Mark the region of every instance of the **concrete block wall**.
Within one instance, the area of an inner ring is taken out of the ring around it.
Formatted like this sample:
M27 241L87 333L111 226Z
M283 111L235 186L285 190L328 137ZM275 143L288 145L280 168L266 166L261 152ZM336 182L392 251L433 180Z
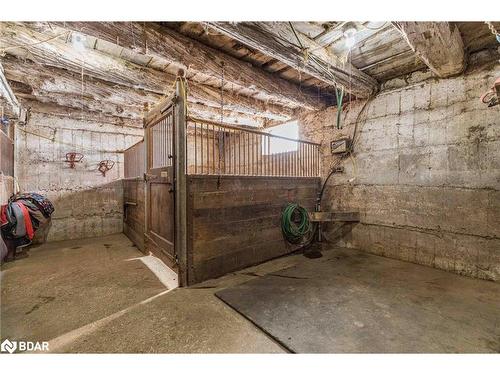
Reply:
M47 196L55 204L55 212L52 218L52 224L47 241L84 238L122 232L123 226L123 190L121 178L123 178L123 150L137 142L143 137L142 122L128 120L124 122L111 118L109 122L103 122L102 117L93 120L90 114L80 117L77 112L71 116L32 110L28 124L17 129L16 156L16 170L21 190L38 192ZM84 154L84 160L73 169L64 161L67 152L78 152ZM113 160L116 164L104 177L97 169L100 161L106 159Z
M434 267L477 278L500 281L500 107L489 108L478 100L500 74L498 53L495 60L472 57L478 60L463 76L447 79L432 79L429 73L418 72L404 80L388 82L383 90L370 102L353 103L343 115L344 128L340 130L335 127L336 108L301 116L299 123L302 137L322 143L322 177L326 176L334 158L329 152L329 142L343 135L352 135L357 120L359 138L353 157L342 161L346 173L333 175L323 199L324 209L360 210L362 222L351 227L330 228L331 238L336 230L345 233L340 239L340 244L377 254Z
M9 198L13 193L13 189L14 185L13 178L9 176L7 176L0 172L0 205L6 204Z

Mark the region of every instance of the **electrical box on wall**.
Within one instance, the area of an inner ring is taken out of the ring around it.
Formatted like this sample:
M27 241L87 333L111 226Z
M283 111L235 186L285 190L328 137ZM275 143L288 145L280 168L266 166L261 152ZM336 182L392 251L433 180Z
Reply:
M349 138L343 138L335 140L334 140L330 142L331 149L331 153L334 154L341 154L346 153L349 149L351 145L351 139Z

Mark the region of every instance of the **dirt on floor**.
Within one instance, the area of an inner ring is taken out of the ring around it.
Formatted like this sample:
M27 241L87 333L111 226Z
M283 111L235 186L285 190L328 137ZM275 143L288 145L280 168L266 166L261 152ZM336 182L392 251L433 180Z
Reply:
M31 250L30 257L2 266L1 285L1 339L48 341L50 352L94 353L285 353L291 350L216 297L215 293L227 288L262 278L278 271L287 273L295 266L315 270L315 263L336 262L339 255L348 256L353 250L334 248L322 249L321 257L308 257L298 254L283 257L186 288L169 289L139 258L144 256L123 234L99 238L46 244ZM381 267L394 274L402 271L422 275L439 273L439 277L433 277L433 288L449 288L451 283L467 284L466 292L462 297L466 303L475 294L484 296L485 290L490 290L495 295L487 297L500 300L499 286L491 282L471 279L420 265L378 257L378 278L382 277ZM425 296L427 285L415 283L414 276L408 280L408 289L402 281L398 286L400 294ZM500 351L499 340L490 338L476 351L483 352ZM351 347L356 347L355 340L360 339L359 325L353 327L352 336L344 331L343 340L352 337ZM351 281L348 276L341 279L345 282L345 294L357 285L354 271ZM480 321L495 326L490 315L485 316L483 311L476 311ZM275 277L282 284L288 280L292 289L301 279ZM389 301L394 295L388 287L384 298ZM441 316L441 324L446 325L446 316ZM460 310L460 301L454 301L454 306ZM377 288L377 293L383 293L386 288ZM398 301L393 301L392 307L397 309ZM375 266L366 266L367 273ZM467 310L475 308L468 303ZM425 331L419 331L418 335L425 335ZM342 321L348 321L349 317L344 316ZM426 348L417 348L421 353Z

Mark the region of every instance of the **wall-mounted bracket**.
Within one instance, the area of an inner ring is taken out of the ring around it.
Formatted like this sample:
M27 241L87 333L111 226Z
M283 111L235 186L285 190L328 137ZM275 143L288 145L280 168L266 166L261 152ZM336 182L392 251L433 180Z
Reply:
M111 170L113 167L115 163L114 161L110 160L104 160L99 163L99 164L98 170L103 174L101 175L105 176L107 171Z

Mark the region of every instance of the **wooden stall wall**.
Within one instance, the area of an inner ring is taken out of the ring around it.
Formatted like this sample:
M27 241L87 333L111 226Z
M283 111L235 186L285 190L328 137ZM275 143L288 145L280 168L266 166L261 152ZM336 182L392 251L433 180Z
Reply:
M280 220L281 211L288 202L296 202L309 210L313 210L320 178L267 177L247 176L200 176L190 175L188 179L188 242L189 284L220 276L294 251L296 247L290 245L285 242L281 233Z
M145 184L143 180L138 178L131 179L123 179L124 203L125 203L124 220L124 234L142 251L144 251L145 214Z
M143 176L145 169L145 159L144 142L142 141L125 150L124 157L124 162L125 166L124 171L123 189L124 195L124 234L142 251L144 251L145 215L145 184Z

